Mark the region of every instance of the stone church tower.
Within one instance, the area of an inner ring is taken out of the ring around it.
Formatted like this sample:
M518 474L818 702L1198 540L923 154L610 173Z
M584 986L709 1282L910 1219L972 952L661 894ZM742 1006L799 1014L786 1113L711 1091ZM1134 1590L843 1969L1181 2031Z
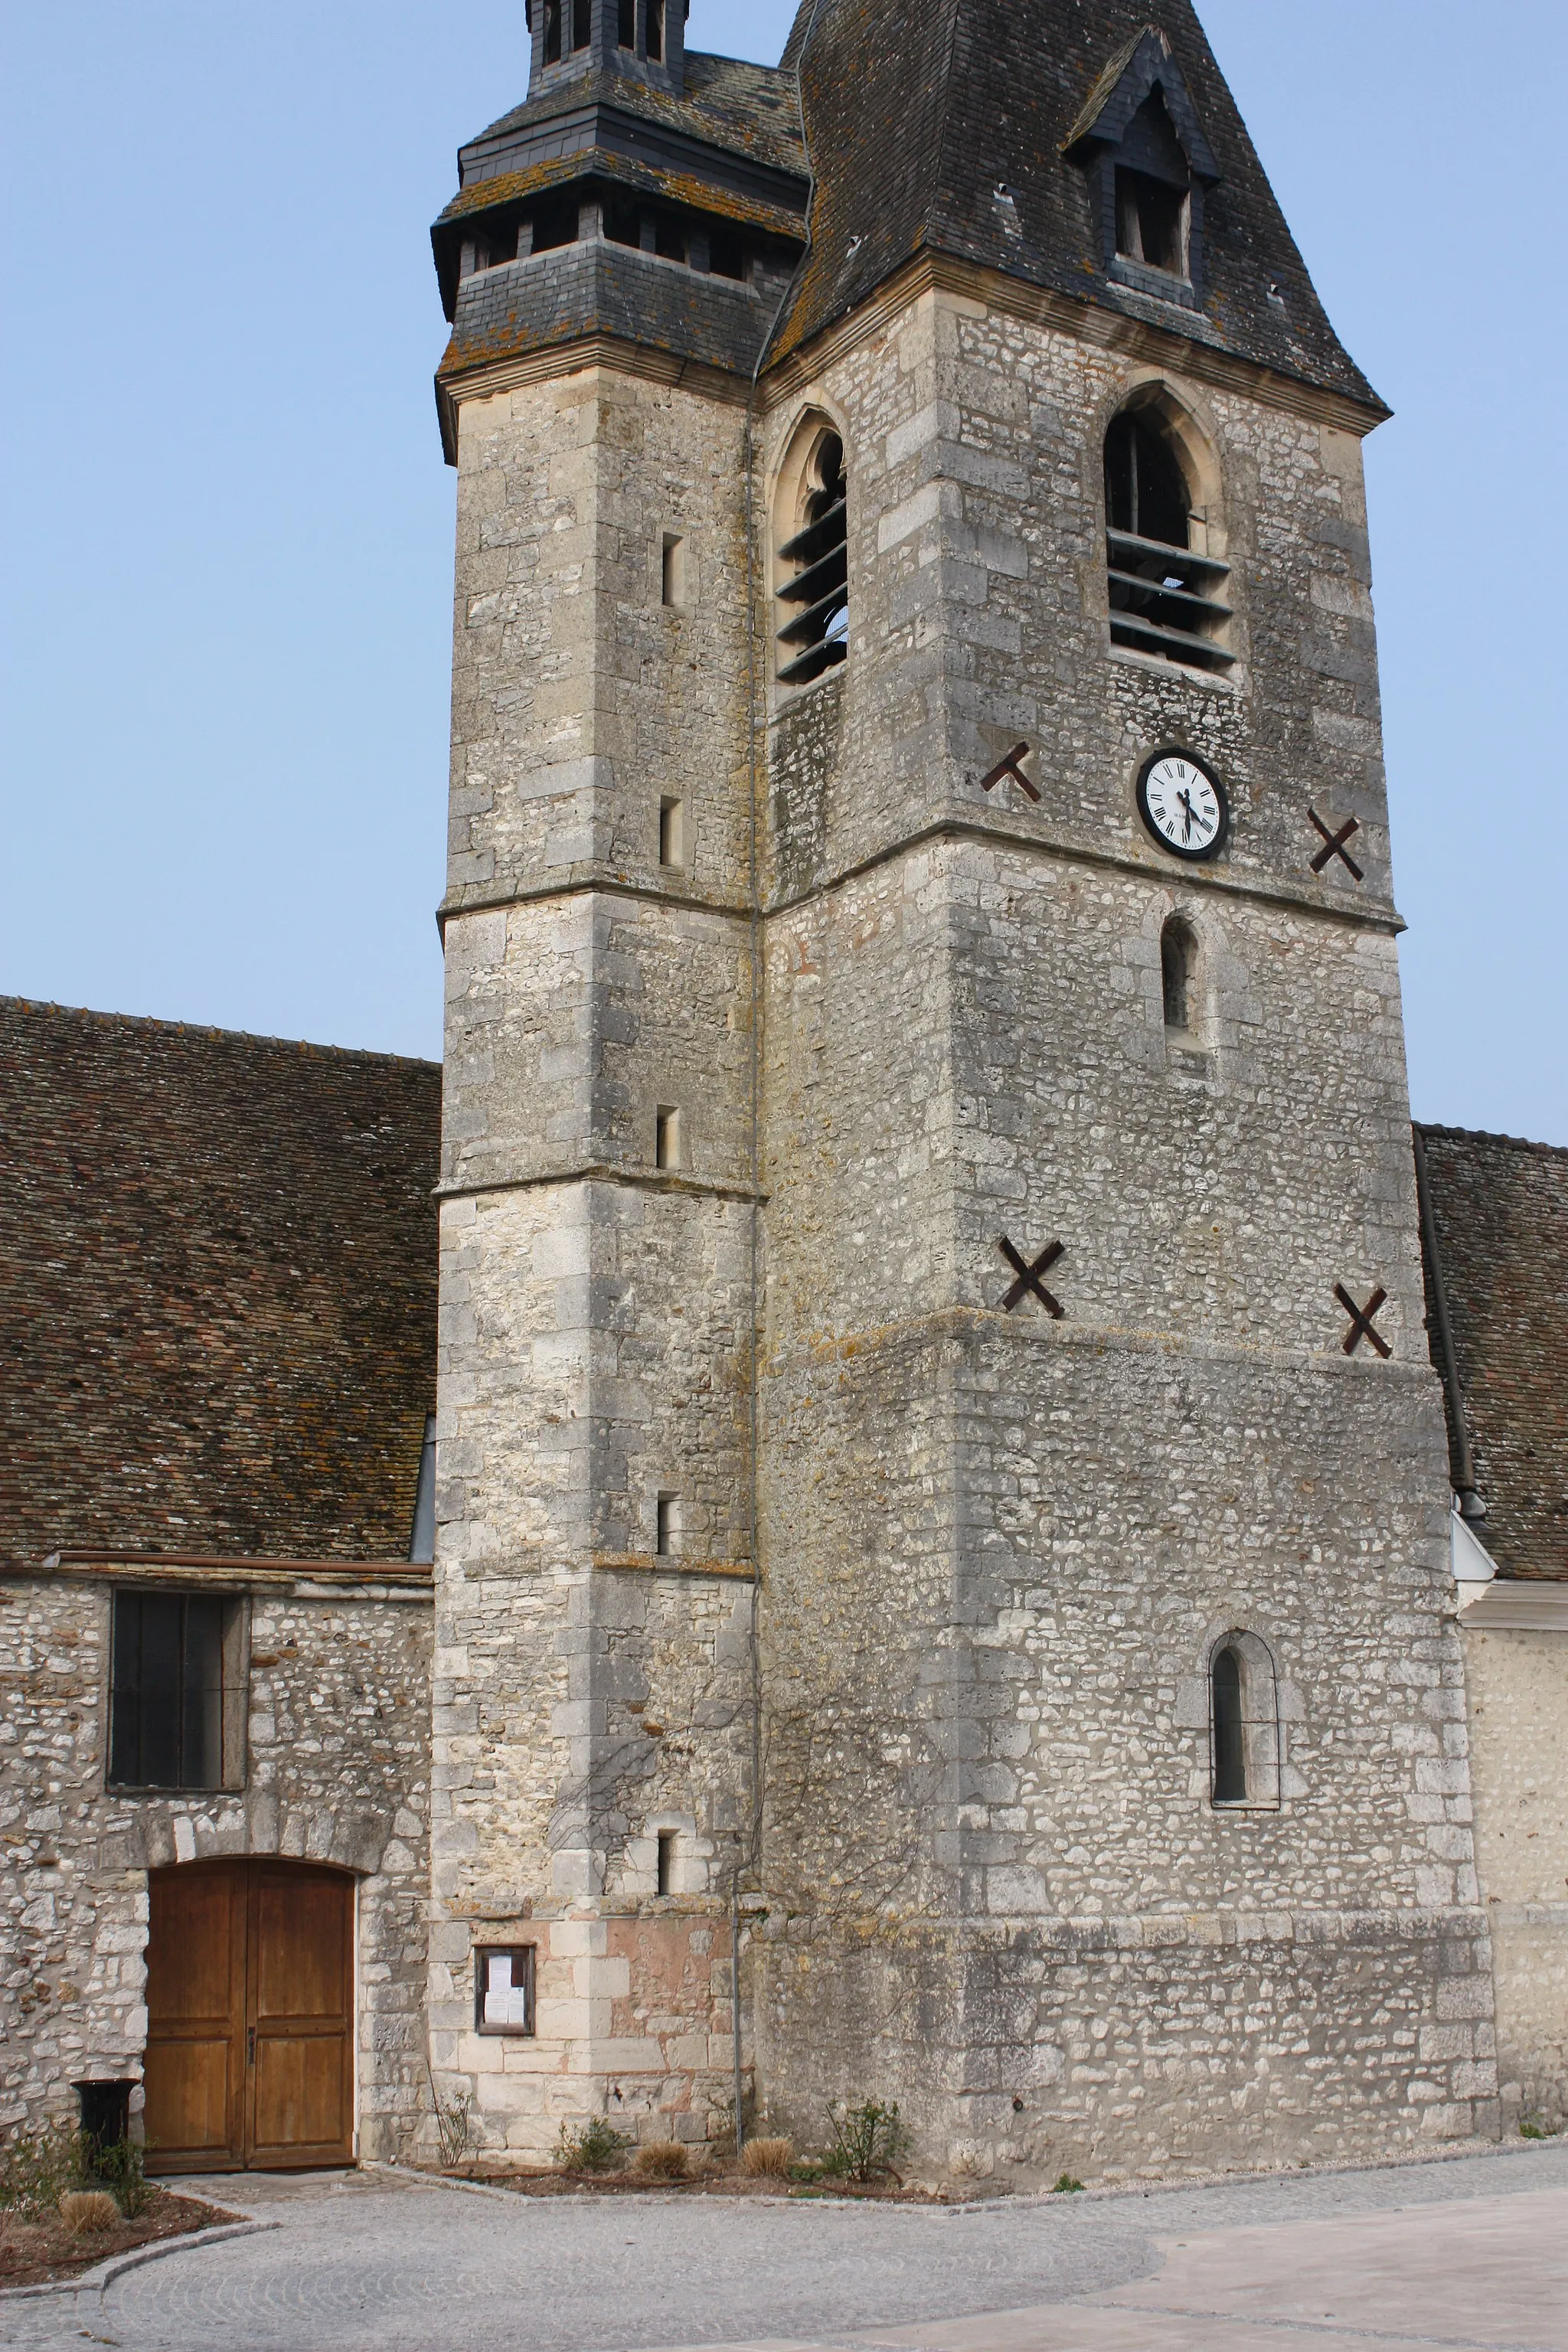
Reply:
M1370 2152L1492 2127L1489 1953L1472 1868L1461 1659L1447 1598L1447 1456L1424 1324L1359 444L1386 413L1331 330L1190 5L1170 0L807 0L776 70L688 52L678 0L532 0L530 95L469 146L434 243L453 331L437 392L458 489L447 1001L431 2019L437 2083L471 2092L484 2145L538 2153L595 2113L644 2137L720 2136L744 2112L817 2143L827 2098L900 2100L924 2171L1116 2172Z

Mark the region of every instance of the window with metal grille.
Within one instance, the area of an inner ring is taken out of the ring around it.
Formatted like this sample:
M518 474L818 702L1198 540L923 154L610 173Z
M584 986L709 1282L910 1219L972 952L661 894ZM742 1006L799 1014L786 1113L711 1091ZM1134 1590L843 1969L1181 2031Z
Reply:
M240 1709L233 1668L237 1653L237 1603L217 1595L119 1591L112 1599L109 1780L119 1788L216 1789L235 1785Z
M1110 633L1113 644L1209 670L1227 668L1236 657L1218 638L1232 609L1220 599L1229 565L1191 547L1192 506L1185 476L1169 440L1151 416L1124 413L1111 422L1104 451Z
M787 575L775 594L792 611L777 632L780 683L803 686L847 657L847 479L842 440L837 432L824 428L817 436L805 468L797 512L801 525L778 551L778 562Z

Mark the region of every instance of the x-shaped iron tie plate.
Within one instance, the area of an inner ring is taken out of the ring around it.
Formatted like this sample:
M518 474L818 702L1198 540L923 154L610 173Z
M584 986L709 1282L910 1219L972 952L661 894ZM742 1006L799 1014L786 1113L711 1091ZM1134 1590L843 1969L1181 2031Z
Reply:
M1004 1310L1010 1313L1029 1295L1034 1295L1054 1319L1064 1319L1065 1310L1040 1278L1061 1256L1065 1245L1059 1241L1052 1241L1032 1263L1027 1262L1007 1236L999 1237L998 1246L1017 1277L1002 1302Z
M981 790L990 793L1005 777L1011 776L1035 803L1040 803L1042 794L1023 772L1019 762L1028 755L1031 746L1026 741L1016 744L981 781Z
M1383 1360L1392 1358L1393 1349L1375 1328L1373 1319L1386 1301L1387 1294L1382 1286L1376 1287L1363 1308L1357 1306L1342 1284L1335 1284L1334 1297L1351 1318L1351 1326L1342 1344L1343 1352L1348 1356L1353 1355L1364 1337Z
M1325 845L1310 859L1310 868L1314 873L1322 874L1332 857L1337 856L1358 883L1364 879L1363 870L1348 853L1345 845L1361 829L1359 821L1352 816L1336 833L1332 832L1310 805L1307 814Z

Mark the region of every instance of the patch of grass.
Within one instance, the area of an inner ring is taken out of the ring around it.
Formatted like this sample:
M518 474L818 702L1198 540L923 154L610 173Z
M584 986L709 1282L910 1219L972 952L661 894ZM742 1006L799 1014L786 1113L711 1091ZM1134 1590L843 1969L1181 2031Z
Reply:
M619 2170L633 2143L626 2136L618 2131L603 2117L593 2117L574 2132L563 2119L554 2160L563 2171L595 2174Z
M58 2210L63 2226L71 2237L114 2229L121 2218L121 2210L114 2198L105 2190L67 2190L59 2199Z
M1084 2184L1064 2169L1054 2185L1053 2193L1071 2194L1084 2192Z
M898 2103L863 2102L854 2106L830 2101L826 2110L834 2144L822 2162L824 2173L864 2184L889 2175L897 2179L897 2163L909 2147L910 2135L901 2122Z
M1519 2127L1521 2137L1528 2140L1543 2141L1556 2137L1555 2133L1534 2116L1521 2117Z
M743 2153L743 2168L747 2174L755 2177L784 2179L793 2176L795 2146L787 2137L764 2137L747 2140Z
M636 2169L643 2175L662 2179L683 2179L689 2177L688 2150L682 2143L673 2140L663 2140L644 2146L638 2150L636 2160Z

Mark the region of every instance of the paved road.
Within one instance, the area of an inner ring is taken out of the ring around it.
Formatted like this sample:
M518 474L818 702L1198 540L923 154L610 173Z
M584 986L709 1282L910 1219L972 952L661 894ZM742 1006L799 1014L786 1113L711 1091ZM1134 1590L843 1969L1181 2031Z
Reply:
M1311 2174L1153 2194L1007 2201L960 2210L686 2200L668 2196L535 2201L479 2196L375 2174L209 2182L205 2193L282 2225L273 2231L175 2253L122 2275L103 2293L0 2305L0 2344L26 2352L97 2343L136 2352L599 2352L910 2347L930 2352L1390 2352L1440 2346L1451 2352L1568 2352L1568 2147L1549 2145L1372 2174Z

